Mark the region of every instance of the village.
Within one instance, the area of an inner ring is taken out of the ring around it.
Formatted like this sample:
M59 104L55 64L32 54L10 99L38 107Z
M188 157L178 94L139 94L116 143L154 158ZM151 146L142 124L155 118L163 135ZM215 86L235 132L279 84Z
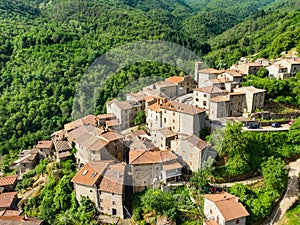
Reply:
M132 195L148 188L159 188L165 191L187 183L182 177L187 174L203 169L204 162L217 158L217 153L208 141L202 139L198 136L204 128L212 129L214 123L223 128L228 120L243 122L245 126L256 123L256 113L264 108L266 90L242 85L244 76L257 73L261 67L268 70L270 79L287 79L294 76L300 69L300 57L292 57L284 59L280 59L271 63L266 59L258 59L250 63L246 58L242 58L238 64L234 65L228 70L222 70L211 68L203 68L203 62L196 62L194 78L190 75L182 76L174 76L145 87L139 92L126 94L126 100L114 99L106 103L107 113L95 116L89 115L66 124L62 130L54 132L48 140L41 140L31 150L24 150L19 154L19 158L10 166L17 170L17 175L0 177L0 221L26 221L33 222L27 224L42 224L42 220L26 216L21 216L21 207L18 203L18 194L15 190L16 185L24 173L35 168L43 158L47 158L52 161L61 162L72 157L72 151L76 150L74 155L78 166L78 171L72 180L76 197L79 202L83 195L87 197L94 203L98 213L124 219L130 217ZM204 195L204 212L206 225L225 224L246 224L246 219L249 214L237 197L223 191ZM135 126L137 116L141 117L145 125Z

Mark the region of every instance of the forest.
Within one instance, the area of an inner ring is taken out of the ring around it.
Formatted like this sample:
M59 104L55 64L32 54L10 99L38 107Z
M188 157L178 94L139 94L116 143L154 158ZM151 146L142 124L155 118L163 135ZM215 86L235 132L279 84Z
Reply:
M111 49L118 46L140 40L160 40L177 43L191 50L205 59L209 66L213 66L230 57L228 64L239 58L244 52L234 55L223 49L231 47L236 52L241 50L239 45L228 46L228 43L237 43L236 38L230 31L242 36L244 32L234 30L246 27L255 19L260 25L251 33L262 35L262 40L266 40L262 28L272 29L277 23L269 23L276 15L282 19L287 24L281 23L292 38L286 41L292 42L286 46L276 34L282 32L278 30L268 34L268 38L276 37L281 49L296 47L298 32L293 29L297 20L298 11L294 6L297 2L287 1L278 8L275 1L245 1L241 4L236 1L230 1L224 5L221 0L209 1L161 1L123 1L103 1L99 0L87 1L76 0L50 1L37 0L33 1L18 0L9 5L6 1L0 0L0 29L1 33L0 44L0 135L0 154L4 155L11 151L18 151L34 145L38 139L46 138L54 131L62 128L63 124L70 121L74 94L81 77L95 59ZM180 71L167 65L148 62L129 66L118 72L128 78L120 80L117 73L106 85L111 87L114 92L106 91L99 93L97 108L97 113L105 111L103 106L107 99L115 97L120 89L126 85L126 81L131 77L150 76L169 76L178 74ZM270 51L270 55L279 53L269 48L270 42L262 43L258 50ZM217 40L228 40L222 37L227 34L233 39L223 44ZM269 7L268 14L261 13L261 8ZM252 48L251 35L248 45ZM232 21L223 21L223 17ZM257 20L265 21L264 25ZM222 15L218 10L222 7ZM277 10L283 11L278 15Z

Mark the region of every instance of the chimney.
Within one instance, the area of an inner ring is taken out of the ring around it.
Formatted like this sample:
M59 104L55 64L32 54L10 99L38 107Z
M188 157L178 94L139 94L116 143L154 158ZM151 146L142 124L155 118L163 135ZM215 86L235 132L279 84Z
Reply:
M241 202L240 201L240 198L238 196L236 199L237 203Z

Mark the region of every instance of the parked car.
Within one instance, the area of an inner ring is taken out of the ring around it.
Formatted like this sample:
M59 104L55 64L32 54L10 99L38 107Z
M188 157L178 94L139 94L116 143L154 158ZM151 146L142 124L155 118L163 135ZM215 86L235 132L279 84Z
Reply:
M254 124L250 124L246 127L249 129L258 129L260 127L259 124L255 123Z
M294 120L291 120L288 124L288 125L292 125L294 122Z
M281 124L278 122L274 122L270 125L275 128L281 127Z

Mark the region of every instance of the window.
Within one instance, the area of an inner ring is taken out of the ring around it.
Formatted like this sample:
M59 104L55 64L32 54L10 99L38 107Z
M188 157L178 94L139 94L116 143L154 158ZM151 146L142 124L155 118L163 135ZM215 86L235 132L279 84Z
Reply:
M100 198L100 202L103 202L103 199Z
M93 179L97 174L97 172L94 172L91 176Z
M207 106L207 102L205 101L203 101L203 106Z
M175 123L175 120L173 118L173 123Z
M88 170L84 170L82 174L82 176L85 176L88 172Z
M116 205L115 201L112 201L112 205Z
M240 222L240 220L236 220L236 224L239 224Z
M117 215L117 209L112 208L112 215Z
M114 196L114 193L112 193L112 196Z
M90 190L90 193L94 192L92 191L94 190Z
M100 207L100 211L104 211L104 208L102 207Z
M210 209L210 214L212 214L212 209Z
M202 95L205 97L207 97L207 94Z
M194 100L198 102L200 100L197 98Z

